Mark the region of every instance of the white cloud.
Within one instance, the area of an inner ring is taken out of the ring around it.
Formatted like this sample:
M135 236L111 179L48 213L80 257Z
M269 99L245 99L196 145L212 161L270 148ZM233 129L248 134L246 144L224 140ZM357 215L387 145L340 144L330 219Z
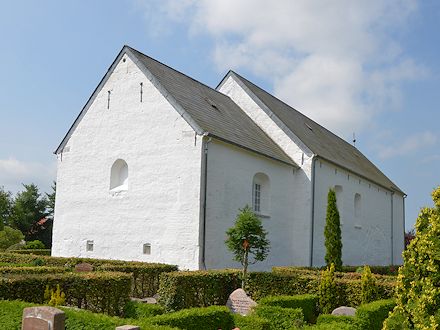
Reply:
M165 30L168 23L183 24L190 34L206 34L214 40L213 59L220 70L232 69L247 70L266 78L273 84L275 94L302 112L338 133L346 136L370 126L375 115L383 111L399 109L402 102L401 83L425 76L426 71L421 65L404 55L398 42L393 36L406 27L412 14L417 11L416 1L410 0L384 1L380 0L362 1L342 0L338 1L288 0L269 1L263 0L198 0L184 0L142 1L138 0L155 19L150 21L156 30L158 26Z
M10 157L6 159L0 159L0 186L2 186L6 189L15 193L23 189L21 184L26 184L35 183L43 191L48 191L52 183L56 176L56 163L45 164L36 162L27 162L19 160L13 157Z
M421 156L419 150L424 149L431 147L436 144L438 140L437 136L431 132L427 131L425 132L417 133L407 137L407 138L402 141L395 142L394 144L383 146L378 146L379 157L383 159L392 158L398 156L406 156L414 152L417 156Z

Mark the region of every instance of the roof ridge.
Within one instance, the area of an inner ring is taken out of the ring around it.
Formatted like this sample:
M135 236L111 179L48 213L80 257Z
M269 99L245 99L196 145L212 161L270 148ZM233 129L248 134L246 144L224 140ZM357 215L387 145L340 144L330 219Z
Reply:
M205 87L222 95L229 98L229 96L204 83L170 66L150 56L145 54L142 52L127 45L123 46L126 47L135 52L159 64L164 66L169 69L180 74Z
M301 112L277 97L271 93L270 93L261 87L232 70L231 70L227 73L231 72L236 75L241 79L245 80L254 86L258 88L272 97L278 101L282 103L292 110L296 112L303 117L306 118L321 128L328 132L342 141L352 148L355 151L362 153L361 151L339 136L323 126L312 119L305 115ZM265 102L264 101L257 97L263 103Z

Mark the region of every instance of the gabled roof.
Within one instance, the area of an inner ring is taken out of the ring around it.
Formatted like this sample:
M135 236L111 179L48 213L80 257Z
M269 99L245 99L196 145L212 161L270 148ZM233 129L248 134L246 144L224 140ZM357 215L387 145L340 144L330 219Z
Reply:
M233 144L296 167L298 166L274 141L267 136L265 132L252 121L241 108L227 96L148 56L128 46L125 45L94 93L97 93L108 78L116 65L124 54L128 54L150 80L170 102L194 130L199 134L204 134ZM56 151L57 152L62 149L79 121L87 110L94 98L93 94Z
M356 148L339 137L280 100L235 72L230 71L223 80L224 82L229 75L233 75L246 90L258 105L266 107L278 117L290 131L298 137L315 155L331 162L373 182L387 189L405 194L398 187Z

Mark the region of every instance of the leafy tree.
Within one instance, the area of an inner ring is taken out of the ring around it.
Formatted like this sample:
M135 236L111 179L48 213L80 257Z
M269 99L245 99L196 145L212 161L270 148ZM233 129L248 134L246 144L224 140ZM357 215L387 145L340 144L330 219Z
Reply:
M13 245L18 243L22 241L24 237L20 230L14 229L10 227L7 226L6 225L2 231L0 231L0 250L4 250Z
M269 251L270 242L266 237L267 233L264 229L260 220L247 204L243 209L240 209L235 221L235 225L227 230L227 239L225 242L229 250L233 252L234 256L234 260L240 262L243 267L242 274L242 288L244 288L246 282L248 266L257 262L265 260ZM253 256L252 261L248 260L250 255Z
M342 242L341 238L340 217L336 201L336 195L334 190L330 189L328 193L328 200L327 207L326 222L324 231L326 252L325 259L327 266L333 263L336 270L341 270L342 266Z
M400 267L397 282L396 294L397 298L397 305L390 316L385 323L384 329L394 329L398 322L406 327L418 329L438 329L440 326L440 186L432 192L432 197L434 201L434 207L430 208L426 207L422 209L417 219L415 227L416 231L415 237L409 244L407 248L403 253L404 265Z
M0 187L0 231L3 230L4 226L8 224L9 223L9 219L11 215L12 209L13 200L11 192L7 191L5 191L3 187Z
M53 219L54 215L55 204L56 190L56 181L53 181L53 183L51 187L52 188L52 192L48 194L49 193L46 193L47 205L47 216Z
M320 309L323 313L328 314L332 312L334 308L338 307L338 296L336 284L335 279L335 267L332 262L331 265L321 272L321 278L320 283L318 289L318 294L319 302L318 302Z
M25 236L26 241L36 239L35 234L31 232L31 229L35 224L46 216L46 210L47 202L46 198L42 197L37 186L33 184L23 185L25 190L17 194L12 210L11 221L11 225L15 228L20 230Z

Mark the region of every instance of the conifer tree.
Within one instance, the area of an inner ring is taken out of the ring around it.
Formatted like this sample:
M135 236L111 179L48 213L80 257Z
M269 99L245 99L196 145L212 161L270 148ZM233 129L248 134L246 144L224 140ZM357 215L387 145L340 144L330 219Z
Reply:
M342 267L342 242L341 238L340 217L336 201L336 194L334 190L330 189L328 193L328 200L327 207L326 222L324 231L325 243L326 250L325 261L328 266L333 263L336 270L340 270Z

